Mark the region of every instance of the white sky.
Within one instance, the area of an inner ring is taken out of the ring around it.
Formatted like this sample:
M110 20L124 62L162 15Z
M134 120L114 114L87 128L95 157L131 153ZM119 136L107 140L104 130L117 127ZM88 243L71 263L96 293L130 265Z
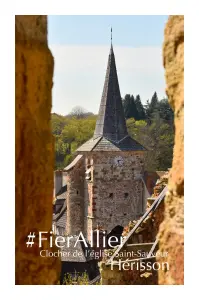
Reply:
M55 60L53 95L53 103L52 112L54 112L65 115L70 112L73 107L78 105L83 107L87 110L97 114L99 108L109 53L109 47L96 45L92 46L86 45L82 46L62 45L49 45ZM139 47L137 48L121 46L113 46L116 60L116 64L121 94L122 98L127 93L135 95L140 94L142 102L145 103L147 99L150 99L156 90L159 98L165 97L165 85L164 72L162 60L162 47Z

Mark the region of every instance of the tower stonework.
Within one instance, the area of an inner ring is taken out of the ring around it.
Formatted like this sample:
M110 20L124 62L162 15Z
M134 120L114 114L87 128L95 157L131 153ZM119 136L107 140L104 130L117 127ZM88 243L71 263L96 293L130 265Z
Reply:
M84 163L82 155L78 155L73 162L64 169L63 173L64 179L67 183L67 190L66 203L67 207L66 230L67 235L77 235L81 232L84 232L84 178L85 170Z
M85 233L89 240L91 236L91 230L95 230L98 226L108 232L118 225L125 226L132 220L138 219L145 212L144 190L141 178L144 169L143 162L143 153L141 152L122 151L118 152L105 152L93 153L92 156L88 155L89 159L92 161L91 170L91 180L87 181L85 185L85 208L84 223ZM117 162L117 158L122 159L122 163L118 164Z

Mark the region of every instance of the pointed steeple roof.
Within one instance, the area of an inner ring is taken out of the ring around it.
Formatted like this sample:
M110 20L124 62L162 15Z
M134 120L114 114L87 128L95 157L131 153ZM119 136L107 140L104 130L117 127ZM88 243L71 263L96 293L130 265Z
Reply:
M112 43L111 45L105 79L104 85L98 117L94 134L94 138L102 136L114 142L118 142L126 136L128 135L124 114L119 85L115 61L115 58Z
M128 133L124 113L118 79L114 53L112 43L112 36L111 38L111 46L109 55L107 68L103 91L100 105L99 112L94 134L92 138L77 149L77 152L92 151L141 151L146 150L143 146L129 136Z

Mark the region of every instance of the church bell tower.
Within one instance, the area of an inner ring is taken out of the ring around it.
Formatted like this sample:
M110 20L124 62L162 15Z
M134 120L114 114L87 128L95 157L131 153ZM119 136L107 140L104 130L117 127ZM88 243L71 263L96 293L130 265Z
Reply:
M96 125L93 137L77 149L77 153L84 156L84 168L85 172L84 183L84 231L89 240L91 230L95 230L97 228L101 228L109 232L118 225L125 226L132 220L137 219L146 211L144 195L144 188L142 179L144 171L144 153L146 149L140 144L128 135L121 97L113 48L111 40L111 44L103 91Z

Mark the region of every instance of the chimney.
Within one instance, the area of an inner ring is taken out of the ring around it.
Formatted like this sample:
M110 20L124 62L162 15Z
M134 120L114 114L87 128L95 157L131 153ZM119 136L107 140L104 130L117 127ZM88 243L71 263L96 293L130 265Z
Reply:
M54 198L58 192L59 192L62 187L62 179L63 175L62 174L62 170L58 170L54 172Z

